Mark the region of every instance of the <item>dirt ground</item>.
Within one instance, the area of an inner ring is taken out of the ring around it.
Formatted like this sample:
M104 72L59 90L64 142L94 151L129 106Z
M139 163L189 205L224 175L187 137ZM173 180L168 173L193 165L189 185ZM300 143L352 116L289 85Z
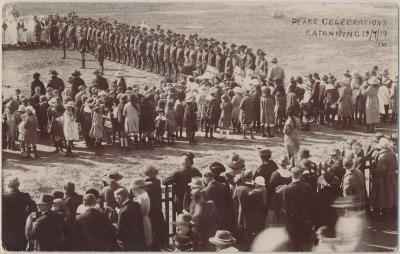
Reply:
M129 182L132 177L139 174L143 165L149 162L153 162L160 171L159 178L163 178L180 165L180 156L188 150L195 154L195 166L202 171L206 169L211 162L218 161L225 163L230 153L237 152L244 156L247 168L255 169L260 163L256 149L257 146L268 146L272 151L274 160L284 154L283 137L279 135L270 139L263 138L256 134L256 140L243 140L241 135L231 135L229 140L208 141L203 138L204 133L197 132L199 144L195 146L188 145L187 142L180 141L174 146L168 146L158 147L153 150L132 150L128 152L122 152L119 148L105 145L104 155L100 157L96 156L85 148L83 141L75 143L75 157L69 158L62 154L55 154L49 140L44 140L38 147L40 159L34 160L23 159L17 151L3 150L3 188L8 178L18 176L21 181L23 190L30 192L35 198L41 193L62 188L62 183L66 181L75 182L79 193L91 187L101 187L101 181L99 176L109 169L119 170L125 177L121 182L124 186L129 186ZM43 74L43 80L47 82L49 69L53 68L60 72L60 77L66 80L71 72L80 65L78 54L74 52L68 52L68 57L65 61L60 59L61 50L37 50L28 52L20 50L21 51L5 51L3 55L3 94L13 90L15 84L27 84L20 87L24 93L29 93L30 72L37 71ZM332 147L342 148L342 143L349 138L357 138L366 148L373 135L364 133L364 127L356 126L350 131L340 131L327 127L322 127L314 125L311 132L300 132L301 145L310 149L313 161L317 163L327 159L327 153ZM105 77L111 82L114 78L113 74L119 70L124 70L127 75L127 85L137 84L158 85L160 77L150 73L139 71L133 68L106 61ZM82 78L88 83L93 77L92 72L96 68L97 63L93 57L88 57L87 69L82 70ZM386 125L376 130L389 134L397 130L395 125ZM20 58L24 56L24 61L17 63ZM12 83L6 82L13 79Z

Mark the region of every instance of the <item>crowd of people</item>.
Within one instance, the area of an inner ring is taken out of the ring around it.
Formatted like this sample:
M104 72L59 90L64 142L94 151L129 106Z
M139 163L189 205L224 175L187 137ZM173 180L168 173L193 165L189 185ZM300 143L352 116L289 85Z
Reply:
M369 147L364 147L356 140L348 140L343 151L335 149L329 152L330 158L322 165L317 165L310 159L310 151L300 147L298 130L309 131L312 122L346 130L355 124L367 126L367 132L374 132L375 125L381 122L397 123L397 95L398 77L391 81L388 71L375 66L364 75L345 71L339 80L331 74L321 76L317 73L286 80L284 71L274 57L270 71L263 50L257 50L257 56L245 45L238 46L210 38L202 38L196 34L187 36L160 28L153 29L146 26L129 26L103 19L83 18L71 13L65 16L50 16L46 18L45 45L63 48L63 59L68 49L80 51L85 69L85 52L97 56L100 68L93 72L95 79L89 84L82 79L80 71L76 70L72 73L67 86L56 70L50 70L51 79L45 86L39 73L34 73L30 94L23 94L17 88L14 95L3 99L3 149L19 149L25 158L38 158L37 145L50 137L56 153L66 151L66 156L73 156L74 142L84 139L87 148L101 156L104 142L117 145L124 150L143 147L150 148L181 140L196 144L196 133L200 128L208 140L217 140L216 133L228 140L231 132L255 139L255 133L261 133L264 139L283 134L287 154L277 161L272 161L272 151L263 147L258 150L262 163L258 169L246 169L245 160L238 154L232 154L227 163L214 162L203 173L194 167L194 153L183 154L181 167L160 182L156 165L146 165L141 178L131 179L131 186L122 186L118 183L123 177L116 171L107 172L102 190L90 189L83 195L75 193L75 184L69 182L64 185L64 191L42 194L36 204L28 194L19 191L19 180L15 178L9 181L10 192L3 194L3 242L6 250L60 251L64 250L103 251L123 250L127 251L160 250L191 251L222 251L249 250L254 238L266 229L285 226L289 241L285 250L305 251L313 249L316 235L328 238L341 237L336 226L338 215L332 204L344 198L379 221L395 211L397 204L397 135L388 137L378 133ZM110 81L103 77L105 59L156 73L166 77L159 85L138 87L128 85L122 72L115 74L116 80ZM175 224L177 231L170 246L168 226L165 221L161 199L162 191L161 184L172 187L175 193L174 206L177 216ZM371 187L365 185L365 168L370 171ZM207 72L211 67L218 70L210 77Z
M319 166L312 161L310 151L306 149L300 150L300 162L290 162L287 156L281 156L277 161L272 160L272 151L265 147L258 147L260 166L254 169L248 168L243 157L233 152L226 163L212 162L207 169L200 171L195 167L195 155L190 152L183 154L181 164L162 181L157 178L158 170L154 164L145 165L139 176L131 180L130 186L123 186L118 182L124 177L114 169L105 173L103 179L104 189L88 189L84 195L76 193L74 183L66 182L64 189L42 194L36 204L28 194L20 191L18 178L11 179L8 184L9 192L3 193L3 246L8 250L59 251L67 250L74 251L148 251L244 251L261 249L273 251L309 251L315 248L325 239L336 239L344 243L350 236L344 233L352 230L338 225L341 216L334 204L348 204L347 210L357 211L356 218L363 217L365 212L375 220L381 221L396 213L397 201L397 159L395 151L398 139L378 133L368 147L364 147L355 139L346 140L343 150L332 149L325 163ZM173 210L177 214L176 221L172 222L178 231L169 242L169 227L166 223L162 202L162 185L171 186L174 193ZM269 239L260 240L264 246L252 246L254 238L266 231L277 227L286 229L288 241L278 246ZM366 186L366 169L370 172L371 186ZM364 225L347 225L357 228L360 232ZM351 236L354 241L358 236Z

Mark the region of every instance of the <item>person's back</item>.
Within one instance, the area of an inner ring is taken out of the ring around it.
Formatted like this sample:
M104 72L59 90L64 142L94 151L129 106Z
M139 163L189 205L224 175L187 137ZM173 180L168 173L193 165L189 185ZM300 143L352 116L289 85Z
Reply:
M140 205L136 202L129 200L122 205L118 215L117 232L117 237L120 247L125 251L144 251L144 237L143 218Z
M96 208L88 208L85 212L77 216L76 221L76 227L75 236L76 240L74 248L77 251L111 251L116 250L116 231L108 218L106 214L100 211Z

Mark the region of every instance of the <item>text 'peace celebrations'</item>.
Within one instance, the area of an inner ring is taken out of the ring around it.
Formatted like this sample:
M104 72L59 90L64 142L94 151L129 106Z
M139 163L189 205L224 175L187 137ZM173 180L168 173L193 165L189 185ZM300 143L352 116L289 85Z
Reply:
M293 26L306 27L305 35L309 37L320 38L357 39L366 40L372 40L379 41L388 38L388 30L387 32L388 22L384 19L368 19L346 18L292 18L291 23Z

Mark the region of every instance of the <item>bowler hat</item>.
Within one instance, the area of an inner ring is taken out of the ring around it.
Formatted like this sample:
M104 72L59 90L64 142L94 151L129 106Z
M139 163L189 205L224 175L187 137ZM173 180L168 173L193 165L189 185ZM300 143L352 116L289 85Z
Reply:
M209 242L213 244L213 245L222 246L233 244L237 241L236 240L229 231L223 230L217 230L215 236L210 238L209 237Z
M271 62L273 63L277 63L278 62L277 58L273 58Z
M50 75L55 76L59 74L56 70L50 70L49 73L50 71Z
M33 74L33 78L39 78L40 77L40 73L37 72Z
M39 198L39 201L36 203L39 205L48 204L52 204L54 199L53 196L46 194L41 194Z

